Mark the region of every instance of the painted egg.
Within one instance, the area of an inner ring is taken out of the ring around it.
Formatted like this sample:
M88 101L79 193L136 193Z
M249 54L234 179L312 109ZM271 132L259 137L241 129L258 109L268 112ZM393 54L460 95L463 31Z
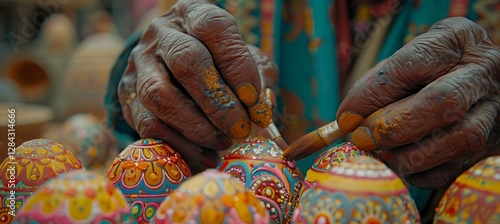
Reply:
M289 223L293 215L293 211L299 203L303 185L303 177L300 171L297 167L294 161L284 158L282 151L272 140L259 138L252 138L244 141L229 151L223 158L217 169L229 174L243 182L264 204L270 215L271 223Z
M155 139L147 138L136 141L125 148L114 160L111 166L107 171L106 176L111 182L121 190L130 206L133 217L138 223L148 223L154 216L160 203L187 178L191 177L191 173L186 163L181 156L166 143Z
M26 199L36 190L44 185L48 180L66 172L74 170L82 169L82 163L68 150L58 143L51 140L43 139L36 139L27 141L20 145L13 151L8 152L9 156L4 160L0 166L0 195L2 203L2 209L6 207L11 211L16 211L22 206Z
M110 131L105 126L95 115L89 114L77 114L68 118L54 135L53 139L62 144L68 149L72 151L82 162L83 166L88 170L100 171L105 172L109 166L112 159L119 152L118 143L114 138Z
M76 170L61 175L51 180L43 187L39 189L27 200L25 204L18 213L16 219L20 224L55 223L117 223L130 223L130 218L129 209L125 200L121 192L101 175L92 171Z
M293 220L297 223L398 223L404 224L408 223L420 223L419 213L413 200L410 196L408 190L400 178L384 164L370 157L361 156L344 162L332 167L327 173L318 173L316 185L304 191L299 206L295 211Z
M305 188L309 188L317 182L317 175L321 173L325 173L333 167L343 162L362 156L366 156L378 159L378 157L376 157L369 151L360 150L350 142L344 142L336 145L325 151L318 156L311 167L307 172L305 179Z
M269 223L269 215L263 205L250 190L245 187L243 183L226 174L214 169L208 169L194 176L186 181L162 202L154 219L154 224L195 223L208 223L212 224L235 223L246 223L265 224Z
M448 188L445 192L436 210L436 214L434 219L434 223L442 224L455 223L500 223L500 156L493 156L477 163L457 178Z

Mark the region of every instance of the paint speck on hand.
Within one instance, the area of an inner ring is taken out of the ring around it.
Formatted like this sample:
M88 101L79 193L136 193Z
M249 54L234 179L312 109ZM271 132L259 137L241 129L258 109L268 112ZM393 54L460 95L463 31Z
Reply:
M213 103L215 104L217 109L225 109L230 108L235 106L235 101L229 93L228 87L222 83L222 82L213 66L209 67L211 68L205 69L204 73L205 77L204 79L205 85L207 89L204 92L206 96L211 98Z

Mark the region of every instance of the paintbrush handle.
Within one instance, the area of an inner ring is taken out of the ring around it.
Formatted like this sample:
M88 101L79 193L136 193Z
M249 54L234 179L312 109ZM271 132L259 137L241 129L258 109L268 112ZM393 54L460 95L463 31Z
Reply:
M346 134L343 134L339 128L337 121L335 121L319 128L318 131L319 134L322 139L326 145L330 145L343 137Z
M253 122L257 125L265 129L268 134L271 138L273 140L277 143L280 148L284 149L288 147L272 120L272 103L269 97L263 92L262 92L257 103L255 105L248 107L250 117Z
M271 139L275 141L278 146L283 150L287 148L288 148L288 146L282 137L280 133L274 123L272 123L265 129L267 133L271 138Z

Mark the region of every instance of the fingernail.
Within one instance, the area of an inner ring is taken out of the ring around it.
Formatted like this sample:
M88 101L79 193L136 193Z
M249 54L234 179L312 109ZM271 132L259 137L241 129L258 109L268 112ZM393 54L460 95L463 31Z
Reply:
M230 136L234 139L243 139L247 137L250 134L251 130L251 124L249 120L245 118L240 118L239 120L234 123L232 127L228 131Z
M258 98L258 94L255 87L252 84L247 82L244 82L237 86L236 90L236 94L242 103L248 106L254 105L257 102Z
M352 138L353 142L358 149L365 150L372 150L377 148L377 146L372 135L370 131L367 127L358 127L354 132Z
M349 133L356 129L356 128L364 119L361 115L355 114L349 112L345 112L343 113L342 113L338 120L338 124L340 129L343 133Z

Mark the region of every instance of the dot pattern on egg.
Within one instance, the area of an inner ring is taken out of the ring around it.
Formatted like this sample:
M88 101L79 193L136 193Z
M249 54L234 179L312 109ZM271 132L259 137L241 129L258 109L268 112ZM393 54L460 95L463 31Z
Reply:
M434 221L436 223L500 223L500 156L491 156L479 162L460 175L449 187L444 193L436 210Z
M290 223L293 214L293 210L297 207L299 199L303 186L303 177L296 165L294 161L288 160L283 157L283 152L272 140L259 138L253 138L244 141L229 151L223 158L221 163L216 169L232 175L235 178L243 182L262 202L264 206L269 212L272 223Z
M26 199L36 190L44 185L49 180L69 171L83 169L81 161L74 156L71 152L62 145L49 139L35 139L25 142L17 147L14 155L5 159L0 166L0 197L1 207L10 203L9 198L11 189L16 192L16 212L21 207ZM15 163L15 174L12 179L8 170ZM15 188L8 188L10 179L14 180Z
M360 156L338 164L325 172L317 173L317 180L315 184L305 190L300 200L299 206L295 211L293 217L294 222L299 224L325 222L328 223L393 223L397 224L416 223L420 222L419 213L413 200L410 196L408 190L398 176L386 166L378 160L365 156Z
M170 195L160 206L157 213L154 218L154 224L181 223L211 223L215 224L230 223L246 223L265 224L269 223L269 214L267 213L263 203L257 199L253 193L246 188L242 182L225 173L213 169L209 169L192 177L185 182Z
M191 177L191 173L186 163L178 153L163 141L149 138L136 141L127 147L115 158L107 172L106 177L116 186L121 190L129 203L134 216L139 222L148 221L152 219L160 203L185 180Z
M129 208L121 192L116 188L102 176L95 173L83 170L76 170L61 175L49 181L46 185L39 189L29 198L19 212L16 218L21 224L28 223L32 224L43 223L125 223L130 220Z

